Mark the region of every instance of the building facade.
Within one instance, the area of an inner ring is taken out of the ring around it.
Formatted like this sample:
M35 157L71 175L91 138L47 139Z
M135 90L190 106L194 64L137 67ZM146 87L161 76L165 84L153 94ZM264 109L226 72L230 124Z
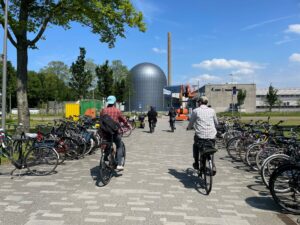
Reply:
M300 88L280 88L282 89L278 89L277 93L278 99L277 103L272 107L272 111L300 111ZM256 94L256 111L260 112L264 111L268 111L269 107L266 100L266 96L268 92L268 88L265 88L261 89L257 89Z
M246 90L246 97L244 103L241 107L242 112L252 113L256 112L256 84L207 84L199 89L199 96L204 95L208 98L209 102L208 104L212 106L217 112L224 112L233 110L236 111L237 109L237 94L239 90Z

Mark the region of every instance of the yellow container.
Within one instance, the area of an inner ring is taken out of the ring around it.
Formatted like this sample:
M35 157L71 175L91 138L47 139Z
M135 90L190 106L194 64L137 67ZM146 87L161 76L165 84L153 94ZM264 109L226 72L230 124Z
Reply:
M73 117L73 120L77 121L79 119L80 111L80 104L76 103L66 103L65 106L65 116L66 118Z

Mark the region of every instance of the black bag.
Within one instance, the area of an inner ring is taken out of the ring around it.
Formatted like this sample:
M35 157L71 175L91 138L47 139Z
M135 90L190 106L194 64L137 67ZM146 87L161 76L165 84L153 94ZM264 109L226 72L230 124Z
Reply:
M108 134L112 135L117 134L120 127L119 123L118 123L112 119L109 115L105 114L106 115L101 116L99 120L100 126L101 131Z

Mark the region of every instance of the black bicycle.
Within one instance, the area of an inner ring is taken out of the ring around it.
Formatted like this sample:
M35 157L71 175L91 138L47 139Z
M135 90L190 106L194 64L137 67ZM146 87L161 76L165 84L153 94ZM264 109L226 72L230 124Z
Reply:
M214 143L213 143L209 140L196 144L199 149L199 165L198 176L202 178L204 182L204 187L207 195L209 195L212 189L213 177L215 175L214 160L214 155L217 151L218 150L214 147Z
M269 186L271 194L276 203L284 209L288 211L292 212L296 214L300 214L300 166L299 162L297 163L288 163L277 168L272 174L269 182Z
M8 159L15 167L11 172L11 177L15 170L27 168L28 172L32 174L41 176L42 175L48 175L54 172L58 164L59 155L54 149L50 147L37 145L35 144L31 145L31 139L24 136L23 135L17 138L12 138L7 135L2 129L0 132L0 156Z
M151 121L150 119L150 125L149 123L150 127L150 133L153 133L155 129L156 125L156 121L152 119Z
M117 158L116 149L112 139L108 141L107 140L103 140L100 146L101 152L100 162L99 167L99 180L97 180L102 182L103 186L107 185L110 181L115 171L117 164L118 166ZM122 146L123 155L121 165L124 166L125 164L126 154L126 150L125 145L122 140L121 144Z

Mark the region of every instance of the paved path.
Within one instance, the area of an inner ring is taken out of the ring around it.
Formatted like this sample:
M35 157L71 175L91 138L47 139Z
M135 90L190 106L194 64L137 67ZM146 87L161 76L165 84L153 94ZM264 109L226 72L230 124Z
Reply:
M296 216L282 214L269 195L267 190L262 186L257 174L245 171L241 164L233 163L226 156L226 152L222 149L216 154L217 164L217 174L214 180L213 189L210 195L206 196L191 168L192 160L191 147L192 149L193 131L185 132L186 122L178 123L175 133L168 132L169 128L167 118L159 120L157 128L154 134L148 133L148 129L136 129L132 135L124 140L127 147L127 153L126 170L117 177L113 177L110 183L105 187L96 186L92 176L96 175L99 153L78 161L71 161L58 168L58 173L47 177L21 176L12 179L4 175L0 175L0 225L75 225L80 224L139 225L143 224L160 225L192 225L196 224L207 225L211 224L220 225L269 225L296 224ZM4 173L11 169L6 166L0 166L0 172Z

